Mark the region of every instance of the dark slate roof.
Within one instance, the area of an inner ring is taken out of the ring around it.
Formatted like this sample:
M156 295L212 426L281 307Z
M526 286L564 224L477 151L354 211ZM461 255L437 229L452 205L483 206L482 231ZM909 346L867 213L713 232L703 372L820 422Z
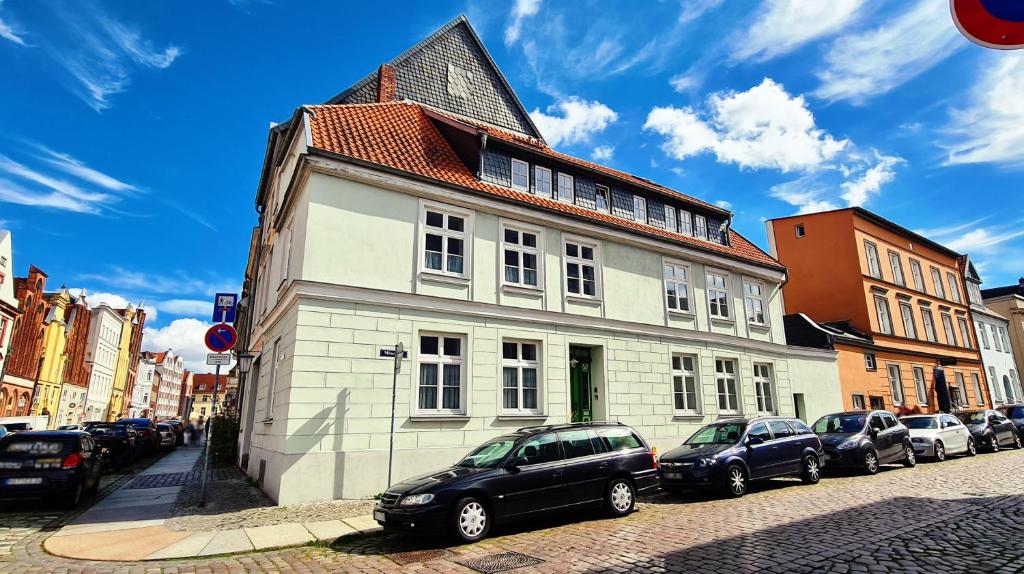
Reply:
M825 323L819 323L802 313L784 315L784 325L787 344L804 347L834 350L835 341L863 344L872 344L873 341L870 336L859 331L848 321L836 321Z
M982 290L982 295L984 299L988 299L1010 295L1015 295L1024 297L1024 278L1021 278L1019 283L1015 285L986 289Z
M412 100L538 138L543 138L527 112L465 16L461 15L389 62L396 72L396 100ZM378 71L375 71L325 103L333 104L374 103L377 99ZM468 98L452 92L449 82L456 82L467 90Z

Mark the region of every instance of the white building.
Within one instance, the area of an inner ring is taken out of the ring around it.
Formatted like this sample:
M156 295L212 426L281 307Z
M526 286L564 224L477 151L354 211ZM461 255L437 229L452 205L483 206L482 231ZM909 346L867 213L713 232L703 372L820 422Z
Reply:
M129 418L150 417L150 398L156 366L155 359L144 356L141 356L138 363L136 381L130 401L129 414Z
M120 313L104 304L93 308L85 360L91 366L91 371L85 405L85 421L107 420L114 376L123 326L125 319Z
M12 233L8 230L0 229L0 379L5 371L4 366L12 337L15 319L19 313L18 301L15 295L13 270L12 241Z
M960 261L963 271L975 333L975 339L978 343L987 382L993 405L1024 401L1009 332L1009 320L986 306L980 288L982 280L967 256L963 256Z
M254 293L249 349L259 353L244 390L241 448L247 470L278 503L372 495L386 489L393 367L378 351L401 342L409 352L397 380L394 478L399 479L454 462L479 442L521 426L612 419L634 426L659 449L672 448L705 423L724 417L795 413L790 364L838 389L834 352L786 347L780 291L786 270L776 261L730 228L730 212L646 180L555 152L547 146L466 21L460 18L324 106L300 108L289 122L272 130L257 203L264 208L245 292ZM416 76L419 69L446 69L448 74Z
M182 357L176 355L169 349L168 351L154 354L155 371L159 376L160 381L157 392L156 409L155 416L158 420L178 416L183 376L185 371Z

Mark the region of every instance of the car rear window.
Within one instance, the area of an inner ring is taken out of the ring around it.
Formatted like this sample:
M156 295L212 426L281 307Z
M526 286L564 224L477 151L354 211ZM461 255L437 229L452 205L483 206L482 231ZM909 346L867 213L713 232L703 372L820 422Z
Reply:
M796 419L792 419L787 421L797 435L813 434L813 432L802 420Z
M595 454L594 448L587 430L574 430L570 431L559 432L559 437L562 444L563 453L566 459L592 455Z
M116 427L112 426L110 427L88 427L84 430L94 436L124 436L128 431L123 427Z
M1013 419L1024 419L1024 406L1017 406L1013 407L1005 408L1005 415Z
M633 449L643 447L642 443L639 438L628 429L624 428L609 428L605 429L598 429L597 433L610 451Z
M776 439L785 438L793 435L794 434L792 430L784 421L776 421L768 421L768 425Z
M13 437L8 440L3 448L4 454L27 456L55 455L69 449L73 442L57 439L36 439L29 437Z

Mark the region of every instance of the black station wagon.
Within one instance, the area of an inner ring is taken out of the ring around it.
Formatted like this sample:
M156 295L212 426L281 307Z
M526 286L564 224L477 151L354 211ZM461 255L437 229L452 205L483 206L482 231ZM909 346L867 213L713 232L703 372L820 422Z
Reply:
M603 506L612 516L625 516L633 510L637 495L658 489L656 460L647 444L635 430L617 423L577 423L567 425L530 427L487 441L452 467L406 480L389 488L373 511L373 518L386 529L419 532L450 531L459 541L472 542L484 538L495 522L529 518L546 512L590 506Z

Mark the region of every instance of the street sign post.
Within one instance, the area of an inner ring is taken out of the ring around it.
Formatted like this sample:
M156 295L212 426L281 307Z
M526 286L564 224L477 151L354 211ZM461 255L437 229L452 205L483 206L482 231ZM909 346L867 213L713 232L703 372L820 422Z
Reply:
M407 353L402 342L398 342L393 349L385 348L380 348L380 355L383 357L393 357L394 361L391 413L389 443L388 475L387 482L388 487L391 487L392 475L394 437L395 415L397 388L397 377L401 370L401 365L403 358L407 357Z
M970 40L985 47L1004 50L1024 48L1024 3L1019 0L950 0L951 13L955 24L962 34Z
M223 324L217 324L208 329L205 336L205 342L208 349L216 353L225 353L231 350L235 345L237 341L237 332L231 325Z
M229 365L232 359L232 355L225 353L211 353L207 355L207 359L206 364L212 366Z
M215 296L215 301L212 321L216 323L233 323L235 319L235 310L237 306L238 295L234 293L217 293Z
M210 416L207 420L209 430L206 434L206 443L205 447L201 494L199 507L205 506L206 501L210 447L214 428L213 421L217 415L218 391L220 384L220 369L222 365L229 365L231 361L231 355L227 354L237 343L238 335L235 329L228 323L234 322L238 299L237 293L217 293L215 296L213 322L218 323L210 328L206 333L204 339L207 348L214 352L207 355L207 365L215 365L215 378Z

